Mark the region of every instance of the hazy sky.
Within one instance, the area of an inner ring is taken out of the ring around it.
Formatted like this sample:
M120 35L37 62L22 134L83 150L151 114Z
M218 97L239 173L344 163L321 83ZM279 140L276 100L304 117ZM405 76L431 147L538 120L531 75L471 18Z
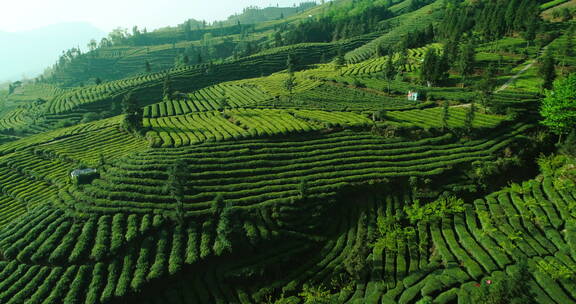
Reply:
M48 25L66 22L88 22L107 32L119 26L129 28L136 24L141 28L146 27L150 30L160 27L178 24L189 18L211 21L224 19L230 15L240 11L245 7L253 5L262 7L275 6L278 2L282 7L302 2L304 0L10 0L1 2L0 31L14 32L35 29Z

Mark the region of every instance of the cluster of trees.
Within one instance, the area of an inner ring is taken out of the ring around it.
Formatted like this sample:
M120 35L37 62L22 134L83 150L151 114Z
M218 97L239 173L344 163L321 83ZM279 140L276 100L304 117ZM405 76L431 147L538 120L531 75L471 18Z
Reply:
M76 58L80 57L82 54L81 50L78 48L72 48L70 49L62 52L53 68L56 71L64 67L68 64L70 63Z
M284 18L314 7L318 4L313 1L299 3L298 7L295 3L292 7L278 7L280 6L262 8L255 6L251 6L244 8L241 14L237 14L230 16L227 20L222 22L225 25L232 25L238 23L247 24L251 24L273 20L284 19Z
M417 48L423 46L432 42L435 40L435 32L434 28L431 23L426 29L410 32L403 36L395 47L396 50L401 51L411 48Z
M439 27L440 36L444 39L451 41L458 41L464 36L469 36L473 32L486 41L496 40L516 32L522 33L527 41L533 41L540 26L540 10L538 1L534 0L499 0L479 1L460 3L460 0L449 0L445 14L445 17Z
M305 42L327 42L354 37L374 31L379 29L379 21L393 17L395 15L385 6L377 6L371 3L364 8L362 12L357 15L346 15L346 17L340 17L337 15L331 16L327 16L303 22L291 28L282 28L280 32L284 32L283 37L284 44L293 44Z
M465 86L467 82L467 78L475 72L475 48L471 41L465 41L458 44L446 44L444 48L440 51L433 48L428 49L424 56L419 75L421 82L430 86L438 85L446 82L449 76L448 72L451 70L456 70L461 77L461 85Z
M448 72L450 68L450 65L448 57L448 52L444 52L439 55L436 49L431 48L426 51L420 70L420 80L430 86L436 85L444 82L448 77Z

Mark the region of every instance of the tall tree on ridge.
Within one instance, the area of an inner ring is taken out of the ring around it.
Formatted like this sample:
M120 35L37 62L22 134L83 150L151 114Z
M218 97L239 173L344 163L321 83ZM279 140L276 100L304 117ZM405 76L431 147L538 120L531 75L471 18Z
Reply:
M538 73L543 80L543 86L542 84L543 89L547 89L548 90L552 89L552 84L556 77L555 64L555 60L550 52L546 52L543 59L541 60L541 64L539 68Z
M461 45L457 63L456 63L458 71L461 75L463 87L465 85L467 76L471 75L474 70L475 56L475 51L474 47L471 42L466 42Z
M137 133L141 131L143 127L142 122L143 114L143 110L139 107L137 101L133 96L133 92L129 92L129 93L125 95L122 101L122 110L125 115L123 123L124 128L129 131Z
M391 88L391 82L394 77L396 74L396 68L392 59L393 55L394 54L390 53L385 64L383 72L382 72L384 77L387 82L387 88L388 94L390 94Z

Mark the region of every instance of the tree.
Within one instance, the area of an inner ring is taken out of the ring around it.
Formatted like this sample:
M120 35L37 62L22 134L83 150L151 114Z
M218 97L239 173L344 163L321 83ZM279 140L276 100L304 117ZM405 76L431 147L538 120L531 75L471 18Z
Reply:
M286 62L286 66L288 73L292 73L295 71L296 67L296 62L295 58L293 54L288 54L288 56Z
M171 74L167 73L164 81L163 88L163 99L166 100L170 100L172 97L172 93L173 93L172 89L172 85L170 75Z
M164 186L164 192L172 197L176 202L176 212L176 217L179 223L183 222L185 216L185 212L183 204L184 197L186 189L186 185L185 183L186 179L187 165L183 160L178 160L171 166L170 166L167 173L168 177Z
M484 304L534 304L536 303L534 294L529 284L531 277L526 260L523 257L512 269L511 273L502 277L502 279L495 279L491 281L486 280L480 284L479 288L472 289L471 298L471 303Z
M446 53L439 57L435 49L429 48L425 54L423 62L420 69L420 80L428 86L432 86L439 83L443 82L447 79L449 67L447 58Z
M369 253L368 250L368 246L366 246L367 240L366 234L362 233L359 240L352 248L350 254L344 262L344 268L348 273L354 280L361 280L365 275L368 269L366 259ZM369 226L367 214L363 212L359 220L362 224L362 227L367 227Z
M294 58L292 54L289 54L287 60L287 68L288 76L284 83L284 87L289 91L290 101L292 101L293 94L293 90L296 85L295 76L294 77L295 62Z
M554 81L553 90L546 90L546 96L543 100L540 109L540 114L544 119L541 123L551 129L555 134L559 135L559 142L561 142L562 136L576 129L576 73L573 73L564 78Z
M105 157L104 154L100 153L98 155L97 167L102 171L104 170L104 166L105 166L107 162Z
M376 51L376 56L378 57L382 57L386 55L386 53L385 48L383 44L378 44Z
M486 114L486 110L492 106L493 98L492 94L494 89L496 85L494 78L495 74L495 69L491 64L484 72L481 80L477 82L477 89L479 90L479 94L478 94L480 102L484 109Z
M216 239L213 247L215 254L219 256L225 253L232 253L232 243L233 223L233 218L232 220L233 212L233 205L230 203L226 203L221 213L216 230Z
M526 40L527 44L526 46L529 47L531 43L533 43L536 37L538 26L539 28L539 22L537 18L530 18L526 25L526 28L523 34L524 39Z
M185 37L185 40L191 40L192 36L191 37L192 31L191 24L192 20L187 20L183 25L183 29Z
M219 100L219 107L220 111L222 111L229 106L228 99L224 90L221 91L221 96Z
M296 85L295 77L293 72L289 72L288 75L288 76L284 83L284 87L285 87L287 91L288 89L290 101L292 101L293 96L293 92L294 88Z
M279 31L275 33L275 46L278 47L283 46L283 41L281 33Z
M122 110L124 115L125 115L123 123L124 128L129 131L137 133L141 131L143 127L142 122L143 114L143 110L139 107L137 102L134 98L132 92L127 93L122 100Z
M475 56L475 51L474 47L471 42L465 42L460 48L460 50L456 65L459 72L462 78L462 84L465 85L466 79L467 76L471 75L474 70Z
M538 72L539 75L543 80L542 88L549 90L552 89L553 82L556 77L555 64L555 60L553 56L552 56L550 52L546 52L545 57L541 60Z
M391 82L394 77L396 74L396 68L393 62L392 58L392 54L389 54L383 70L383 75L387 82L388 94L390 94L391 88Z
M109 33L108 38L110 42L111 40L112 45L121 45L127 37L127 29L118 27L111 32Z
M396 63L398 72L401 73L405 72L406 71L405 67L408 63L408 56L407 51L406 49L402 49L399 53L398 59L397 59Z
M493 104L494 101L492 92L488 91L480 91L478 95L481 106L484 108L484 113L487 113L487 109L492 108Z
M149 61L147 59L145 62L145 71L148 73L152 72L151 71L151 65Z
M82 118L81 123L86 123L98 120L99 118L100 120L100 116L98 113L90 112L89 113L85 113Z
M96 40L95 39L91 39L87 46L90 51L94 51L97 47L98 45Z
M471 131L473 127L473 123L475 118L476 107L474 102L472 102L468 108L468 110L466 113L465 121L464 122L464 128L469 132Z
M441 118L442 122L442 130L445 130L449 128L449 122L450 114L449 110L450 108L449 103L448 101L444 101L443 106Z
M420 80L424 83L426 83L429 87L433 85L435 81L435 67L437 59L437 55L435 49L430 48L426 52L424 56L423 62L420 69Z
M338 51L338 53L335 62L335 66L336 70L340 71L342 67L346 66L346 62L344 54L342 49L341 47Z
M103 82L102 81L98 76L95 80L95 84L98 85L99 85Z

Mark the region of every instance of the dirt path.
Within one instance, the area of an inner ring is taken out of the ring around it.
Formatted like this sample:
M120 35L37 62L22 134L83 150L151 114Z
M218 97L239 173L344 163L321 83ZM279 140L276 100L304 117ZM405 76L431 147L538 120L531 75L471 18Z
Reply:
M497 93L506 89L516 81L516 80L536 63L536 59L533 59L522 69L517 73L509 79L502 86L495 90L495 93Z
M544 54L547 49L549 45L547 45L538 52L538 56L534 59L530 60L526 66L519 71L513 76L504 83L501 87L497 88L494 92L497 93L506 89L511 85L523 74L535 64L540 57Z

